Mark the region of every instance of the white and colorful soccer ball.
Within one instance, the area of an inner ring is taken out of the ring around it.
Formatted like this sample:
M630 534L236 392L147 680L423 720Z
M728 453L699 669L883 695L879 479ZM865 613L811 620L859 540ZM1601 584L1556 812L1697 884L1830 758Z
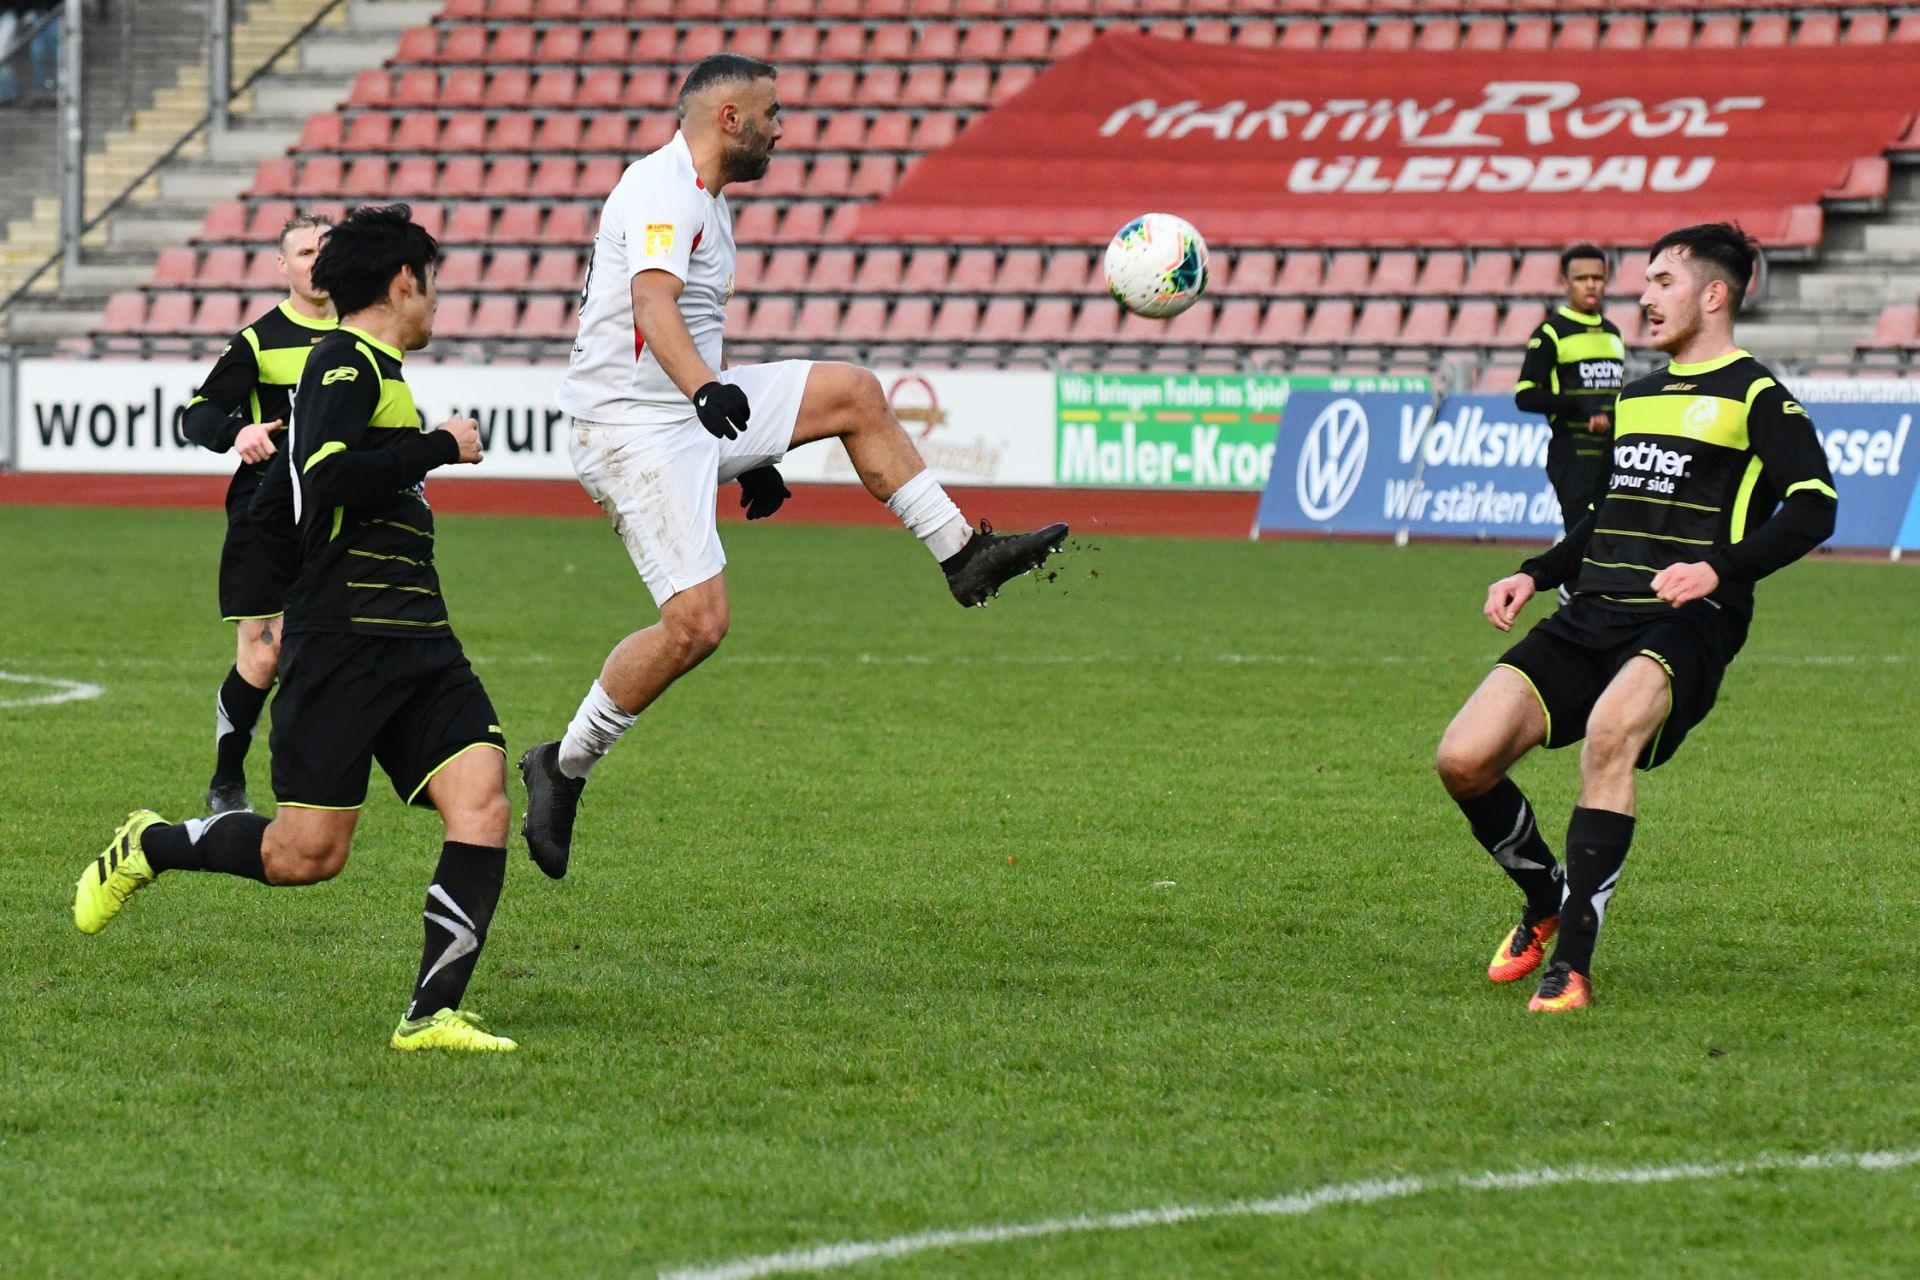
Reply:
M1113 238L1105 253L1105 274L1111 295L1130 311L1147 318L1167 319L1186 311L1204 292L1208 283L1208 247L1195 227L1178 216L1162 213L1147 213L1127 223Z

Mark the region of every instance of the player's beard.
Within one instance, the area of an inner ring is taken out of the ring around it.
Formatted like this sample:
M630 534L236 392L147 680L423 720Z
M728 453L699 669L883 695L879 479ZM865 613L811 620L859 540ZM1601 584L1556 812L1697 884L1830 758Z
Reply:
M1683 324L1671 314L1666 317L1664 331L1655 344L1656 349L1670 355L1685 349L1698 335L1702 327L1703 316L1696 304Z
M743 123L738 145L728 153L726 160L727 183L754 181L764 176L769 168L773 143L771 136L752 123Z

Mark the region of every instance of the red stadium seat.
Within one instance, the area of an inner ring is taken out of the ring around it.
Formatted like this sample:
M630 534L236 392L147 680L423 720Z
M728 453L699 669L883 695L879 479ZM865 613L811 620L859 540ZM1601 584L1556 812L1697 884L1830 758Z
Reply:
M342 161L337 156L320 156L308 159L301 165L299 186L294 190L304 196L340 194L344 178Z
M959 120L954 114L943 112L929 112L920 116L915 125L910 149L919 152L929 152L939 150L951 144L959 134Z
M371 199L386 196L394 189L389 177L389 166L385 157L361 157L353 160L337 190L347 196ZM425 161L430 168L432 161Z
M1299 343L1305 336L1307 325L1307 309L1305 303L1294 299L1280 299L1269 304L1262 318L1256 340L1263 345L1285 346Z
M436 202L410 204L412 220L437 240L441 240L445 222L443 206Z
M837 200L846 197L850 190L852 166L847 156L829 155L815 160L807 173L799 194Z
M1104 291L1104 284L1098 280L1096 267L1089 254L1079 249L1061 248L1050 251L1047 255L1040 286L1042 292L1060 294L1078 294L1094 290Z
M644 154L657 150L669 144L677 130L677 117L663 113L649 115L641 119L635 128L628 147L631 151Z
M430 197L438 194L440 189L436 160L429 156L410 156L403 159L390 176L380 179L370 173L359 179L350 171L347 181L350 194L371 197L387 194L408 199ZM362 180L370 182L384 181L384 188L376 186L371 189L360 188Z
M484 290L517 292L526 290L531 272L531 251L523 248L504 248L495 250L483 271L481 283Z
M1353 329L1352 341L1358 344L1375 345L1389 345L1398 342L1403 320L1402 305L1396 301L1374 300L1365 304Z
M1234 298L1222 303L1213 329L1212 338L1215 342L1249 345L1258 340L1261 303L1255 298Z
M691 27L685 30L676 50L676 58L682 64L692 64L706 57L723 51L728 41L728 31L717 25L710 24Z
M1740 42L1741 20L1735 15L1715 15L1703 18L1692 40L1693 47L1703 48L1735 48Z
M237 201L225 201L209 208L196 239L200 241L218 241L239 240L246 237L247 207Z
M1873 12L1855 12L1848 23L1843 40L1845 44L1876 44L1888 42L1890 34L1890 17L1885 11Z
M587 158L578 169L577 190L570 194L577 196L587 196L601 201L612 192L624 173L626 165L621 158L605 156Z
M979 341L1006 344L1022 341L1026 336L1026 307L1024 301L1016 298L1001 298L990 301L982 313L976 337ZM902 328L901 332L911 334L914 330Z
M839 337L840 302L836 299L816 297L808 299L800 309L789 332L781 336L799 340L830 341Z
M1067 342L1072 326L1073 303L1067 299L1049 298L1038 301L1026 322L1023 336L1030 342L1053 344Z
M1053 37L1051 30L1045 22L1018 22L1009 33L1003 55L1009 59L1041 63L1051 61L1054 55L1050 53ZM1201 33L1197 23L1194 39L1206 39Z
M485 73L477 69L457 69L451 71L440 81L437 97L418 104L425 106L438 105L445 108L478 109L490 106ZM510 102L501 101L490 105L520 105L518 101ZM495 79L505 79L506 72Z
M1515 349L1522 348L1545 317L1545 308L1539 304L1524 301L1513 303L1503 316L1495 337L1495 344Z
M757 301L753 308L751 326L747 331L758 337L786 338L794 334L796 322L796 309L792 300L785 298L770 298Z
M826 248L818 254L807 274L805 287L813 292L845 293L849 291L855 275L855 258L853 250L846 248Z
M1784 14L1760 14L1753 17L1747 29L1743 43L1753 47L1782 47L1790 42L1791 18Z
M1324 269L1325 263L1321 253L1308 250L1288 252L1283 262L1276 292L1283 296L1297 297L1314 295L1325 291Z
M579 205L557 205L548 212L543 231L543 239L550 244L586 245L592 240L597 213Z
M1892 41L1898 43L1920 43L1920 12L1908 12L1901 17L1891 36Z
M440 60L441 38L439 33L433 26L407 28L401 33L395 55L389 62L401 64L433 63ZM455 33L470 30L478 30L484 41L484 28L453 28Z
M491 193L485 179L483 161L478 157L463 157L449 158L440 176L439 191L442 196L458 199L484 199Z
M1552 251L1530 251L1523 255L1515 275L1512 287L1514 293L1533 296L1546 296L1562 293L1558 254Z
M490 206L479 203L456 204L448 218L447 239L455 244L472 244L483 243L491 238L494 215Z
M841 23L829 27L818 51L818 60L835 63L858 64L866 60L868 37L866 29L856 23Z
M1659 49L1684 49L1690 47L1693 41L1693 21L1691 17L1671 15L1657 18L1647 39L1647 47Z
M144 330L147 307L147 295L136 291L122 291L110 297L95 332L108 333L136 333Z
M623 115L602 114L591 117L580 134L579 151L622 154L628 150L631 124ZM571 121L578 129L580 117L572 115L550 118ZM552 148L560 151L568 148Z
M856 298L846 308L837 325L835 335L841 341L865 343L877 342L887 334L887 302L881 298Z
M1410 251L1390 251L1381 253L1369 285L1369 291L1378 294L1406 295L1414 292L1419 266L1418 255Z
M1359 294L1367 291L1372 268L1367 254L1363 251L1342 251L1333 253L1322 290L1330 294Z
M1507 26L1504 18L1475 18L1468 21L1461 47L1465 51L1499 51L1507 45Z
M835 151L859 151L865 146L868 124L866 117L856 112L837 112L828 116L820 135L820 149ZM784 149L789 144L783 139L781 145Z
M249 193L263 195L276 195L291 194L298 189L295 177L295 161L286 157L270 157L259 162L254 179L247 189Z
M1117 304L1106 298L1089 299L1080 307L1071 326L1069 341L1085 343L1109 343L1118 335L1121 318L1125 314Z
M1448 303L1437 300L1415 302L1408 312L1398 340L1403 344L1421 346L1438 346L1446 343L1450 320Z
M535 28L529 25L519 25L495 29L492 41L488 43L482 56L484 62L521 65L533 63L536 34Z
M570 307L568 297L545 296L529 299L519 321L519 336L550 341L571 339L576 336L578 329L577 319Z
M348 99L350 105L379 108L390 105L393 96L392 79L388 72L382 69L368 69L358 73Z
M1362 19L1342 18L1333 21L1325 30L1322 47L1331 50L1359 50L1367 47L1370 34L1368 24Z
M578 191L578 165L572 157L549 157L540 161L529 182L523 189L504 185L498 177L494 178L495 190L513 190L522 189L537 199L568 199Z
M295 149L321 151L336 150L341 147L344 134L343 121L337 113L320 113L308 118Z
M914 124L913 117L907 112L882 112L876 116L867 132L864 143L865 149L873 151L904 152L916 149L910 143Z
M1376 50L1389 51L1402 51L1412 49L1415 38L1415 29L1411 20L1404 18L1391 18L1380 21L1373 29L1369 47Z
M1041 252L1035 249L1014 248L1007 251L1005 260L1001 263L995 283L996 289L1003 293L1039 293L1043 269Z
M1554 47L1562 49L1592 49L1598 47L1600 38L1599 18L1585 15L1574 15L1563 20L1553 40Z
M253 204L244 238L250 241L261 242L277 239L286 221L295 215L295 206L288 200L269 200Z
M1354 304L1346 299L1325 299L1316 304L1303 340L1308 344L1329 345L1346 345L1352 336L1355 313Z
M1215 268L1217 276L1224 277L1224 291L1238 295L1267 296L1276 290L1279 273L1279 258L1274 252L1262 250L1244 250L1232 255L1229 272L1216 257Z
M515 112L503 115L495 120L488 132L487 139L489 149L496 152L525 152L533 149L535 120L531 114Z
M860 293L891 294L904 291L902 286L904 255L902 249L890 247L876 247L868 249L861 260L852 283L853 291Z
M1098 36L1099 30L1094 23L1085 21L1069 21L1061 23L1055 34L1051 47L1051 57L1056 60L1063 59L1083 49ZM1260 24L1254 23L1242 27L1240 35L1244 44L1247 30ZM1266 30L1272 31L1270 24Z
M1605 316L1619 328L1624 342L1629 348L1645 346L1644 319L1638 303L1618 303L1605 308Z
M808 253L802 249L780 249L770 254L759 287L760 291L786 293L803 291L806 287L809 271Z
M516 297L501 295L483 295L479 300L465 333L470 337L487 339L502 339L517 336L520 302Z
M141 331L152 333L186 333L191 331L194 309L194 296L185 292L163 292L152 295L150 305Z
M905 105L915 107L927 107L955 105L948 97L945 71L939 67L915 66L909 74L899 94L898 101Z
M616 147L596 148L585 144L586 127L579 116L571 114L555 114L539 117L531 149L538 151L624 150L624 136ZM624 134L625 121L617 116L594 117L593 124L607 119Z
M955 25L944 23L928 23L920 30L913 49L911 60L918 63L957 61L959 45L959 32Z
M200 261L197 285L202 288L219 289L240 289L248 283L248 250L236 247L221 247L207 250ZM276 254L263 254L268 271L272 273L267 280L269 287L279 280L273 265Z
M1514 263L1510 254L1501 250L1484 250L1475 254L1460 292L1470 295L1499 296L1513 292Z
M597 66L625 67L629 62L649 62L666 60L651 55L647 48L648 36L656 31L664 32L670 54L673 33L671 28L652 28L643 32L637 46L633 42L631 29L623 25L608 24L594 27L587 36L576 61Z
M547 27L540 34L538 46L531 60L540 64L570 63L583 61L586 41L581 27L571 21ZM625 28L611 28L625 35Z
M1449 346L1488 346L1494 341L1497 328L1498 310L1497 304L1491 301L1471 300L1462 303L1454 317L1452 326L1444 340Z
M948 252L942 248L923 248L912 250L899 287L905 293L939 293L947 290L949 277Z
M1243 23L1236 31L1234 42L1240 48L1273 48L1278 44L1279 30L1273 22L1265 20L1256 20ZM1057 52L1061 41L1056 40L1056 56L1061 56ZM1088 40L1093 37L1089 33Z
M233 335L242 325L242 296L236 292L220 292L203 297L194 317L193 326L194 330L201 333L221 335Z
M910 25L902 23L888 23L874 26L864 59L873 62L887 62L904 63L912 60L914 30Z
M948 286L951 291L965 293L989 293L993 290L996 271L994 251L987 249L964 249L959 254Z
M1461 28L1457 20L1450 18L1427 19L1421 27L1414 47L1424 51L1447 51L1460 48Z
M1316 17L1289 21L1281 32L1277 47L1294 52L1310 52L1320 48L1322 41L1322 28Z
M154 284L183 288L192 288L199 271L199 256L191 248L171 247L162 250L156 262L152 279Z
M482 271L482 254L476 249L453 249L445 252L437 267L436 282L438 288L444 292L471 292L479 287Z
M1839 43L1839 16L1832 13L1817 13L1804 16L1794 34L1793 43L1802 46L1831 46Z
M776 205L764 200L752 200L738 207L735 213L734 226L736 242L765 244L774 241L779 210Z
M1920 345L1920 305L1905 303L1890 305L1882 311L1877 321L1874 333L1870 338L1860 340L1856 345L1863 349L1881 349L1904 348Z
M891 155L867 155L860 159L848 189L853 198L877 198L885 195L892 190L897 180L897 163Z
M1535 51L1548 49L1553 44L1553 25L1551 19L1543 17L1517 18L1508 33L1505 47L1512 50Z
M1635 50L1644 47L1647 36L1646 18L1639 15L1616 15L1609 19L1599 45L1602 49Z
M396 151L424 153L458 148L450 145L443 139L441 117L435 112L417 111L401 116L390 141L391 148Z
M1465 292L1466 260L1464 253L1448 250L1435 250L1426 255L1416 284L1413 291L1418 294L1451 296Z

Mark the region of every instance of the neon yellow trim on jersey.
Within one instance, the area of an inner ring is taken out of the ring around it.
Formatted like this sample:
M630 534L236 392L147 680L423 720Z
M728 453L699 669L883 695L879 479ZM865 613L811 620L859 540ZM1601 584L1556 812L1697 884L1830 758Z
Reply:
M329 317L323 320L314 319L299 312L293 305L290 298L281 300L276 309L291 322L302 327L330 332L340 327L336 317Z
M383 561L394 561L417 567L426 567L426 562L403 556L396 555L375 553L356 548L348 548L348 554L355 556Z
M353 326L339 325L338 328L355 336L376 349L388 355L396 361L403 360L404 353L386 344L365 331Z
M423 793L436 775L466 753L478 749L491 749L501 752L503 758L506 753L504 747L490 742L476 742L461 748L427 773L420 783L407 798L406 803L411 804Z
M1837 501L1837 493L1833 487L1822 481L1815 479L1810 479L1790 485L1785 491L1782 497L1789 497L1800 490L1812 490L1825 495L1830 499Z
M303 475L311 471L314 467L327 458L336 454L343 453L347 450L347 446L342 441L327 441L305 462L301 469Z
M1657 573L1660 571L1652 566L1628 562L1603 562L1595 560L1590 557L1583 557L1583 563L1590 564L1596 567L1641 570L1650 573Z
M1618 493L1607 494L1607 500L1641 502L1650 504L1677 507L1711 513L1717 513L1722 510L1719 506L1685 502L1684 501Z
M1709 546L1716 545L1714 541L1638 531L1610 528L1596 528L1593 532L1618 536L1633 537L1666 542L1672 542L1690 545Z
M390 626L411 627L428 629L446 627L450 625L447 620L427 621L353 616L348 620L355 623Z
M349 806L335 806L314 804L278 799L275 801L279 807L288 807L301 809L340 812L356 812L364 806L365 801Z
M260 352L258 357L259 381L267 385L288 386L297 385L312 347L289 347L271 349Z
M1516 383L1514 389L1516 393L1535 388L1538 384L1530 380L1523 380Z
M260 341L250 325L249 327L241 329L240 334L254 353L257 361L261 350Z
M381 518L372 518L367 523L384 525L397 528L420 537L430 537L433 536L426 531L398 522Z
M429 596L438 597L439 593L430 589L399 584L375 583L354 581L350 581L345 584L350 588L357 588L377 590L393 590L420 594Z
M1596 326L1602 323L1603 319L1602 315L1581 312L1569 306L1563 305L1556 308L1557 314L1582 325Z
M1687 376L1708 373L1728 366L1742 358L1750 358L1750 353L1743 349L1737 349L1730 353L1707 361L1689 364L1669 362L1668 371L1673 374Z
M1609 332L1596 330L1572 335L1562 338L1559 344L1560 359L1564 362L1583 360L1624 360L1625 352L1624 345L1618 336Z
M373 428L422 430L422 422L410 389L405 382L395 379L382 379L380 397L368 425Z
M1615 436L1619 440L1636 435L1675 436L1744 452L1749 448L1746 404L1712 395L1655 394L1624 398L1618 403Z
M336 539L342 530L344 514L344 507L336 507L333 514L331 530L329 536L329 541Z
M1730 542L1737 543L1744 537L1752 494L1763 470L1761 460L1757 455L1751 458L1739 484L1731 512Z
M1642 649L1637 656L1644 656L1656 662L1665 672L1667 679L1667 711L1644 752L1643 759L1648 763L1636 765L1642 770L1649 769L1658 749L1659 744L1672 714L1674 703L1673 683L1675 678L1672 666L1663 656L1651 650Z

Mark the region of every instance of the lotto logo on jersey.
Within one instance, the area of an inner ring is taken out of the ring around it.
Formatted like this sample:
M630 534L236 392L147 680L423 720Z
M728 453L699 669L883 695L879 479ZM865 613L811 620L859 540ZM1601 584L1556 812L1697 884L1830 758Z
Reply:
M675 239L675 228L673 224L646 224L643 245L645 256L652 257L666 256L672 253Z
M322 386L330 385L336 382L357 380L358 368L350 366L342 366L327 371L322 378Z

